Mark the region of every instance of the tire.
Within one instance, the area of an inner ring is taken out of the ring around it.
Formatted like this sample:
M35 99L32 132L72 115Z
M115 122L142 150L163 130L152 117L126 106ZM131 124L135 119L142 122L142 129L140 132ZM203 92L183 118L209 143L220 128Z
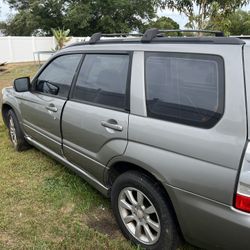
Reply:
M162 194L161 189L157 183L151 180L146 174L135 171L129 171L119 176L115 181L112 187L111 194L111 201L114 214L118 224L125 237L143 249L147 249L154 250L159 249L174 250L178 248L181 242L174 216L172 212L172 209L168 203L166 197Z
M7 116L8 126L10 139L16 151L23 151L29 148L30 147L28 143L26 141L24 137L24 135L21 129L17 118L13 110L9 110Z

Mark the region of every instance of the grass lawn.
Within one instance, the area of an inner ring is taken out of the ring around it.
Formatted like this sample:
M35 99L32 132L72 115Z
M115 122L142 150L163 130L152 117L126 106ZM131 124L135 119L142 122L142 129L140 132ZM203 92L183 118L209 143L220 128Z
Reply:
M35 149L31 149L25 152L19 153L15 152L12 147L8 138L8 134L0 117L0 228L0 249L136 249L122 236L114 219L110 208L109 201L100 194L83 180L67 169L42 153ZM4 71L0 71L0 91L4 86L9 86L14 78L25 76L31 76L38 70L38 65L30 64L15 64L6 66ZM189 249L195 250L192 247L186 246L181 249Z

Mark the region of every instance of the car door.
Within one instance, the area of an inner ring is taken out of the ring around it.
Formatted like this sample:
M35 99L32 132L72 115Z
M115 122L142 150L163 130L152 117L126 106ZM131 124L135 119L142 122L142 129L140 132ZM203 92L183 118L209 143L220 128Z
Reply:
M127 143L127 135L129 111L129 94L130 64L131 56L128 54L109 54L86 54L82 65L73 91L69 100L65 106L62 119L63 145L64 154L67 159L97 179L102 180L105 166L110 159L116 156L124 153Z
M61 139L60 120L62 111L65 103L68 97L69 91L76 72L77 67L82 57L82 54L72 54L70 55L61 55L50 62L39 74L32 82L32 88L31 92L24 93L20 105L25 132L34 140L42 144L48 148L61 155Z

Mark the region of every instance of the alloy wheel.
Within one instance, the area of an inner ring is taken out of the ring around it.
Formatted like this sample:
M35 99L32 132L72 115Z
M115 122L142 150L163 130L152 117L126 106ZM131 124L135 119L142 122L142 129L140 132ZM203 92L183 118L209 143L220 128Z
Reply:
M17 139L16 130L13 118L10 116L9 123L10 137L12 142L16 147L17 143Z
M161 227L159 217L155 207L152 203L148 197L139 190L135 188L130 187L126 187L120 192L118 202L119 202L118 206L121 218L124 224L131 234L140 242L147 245L152 245L157 242L160 236L161 232Z

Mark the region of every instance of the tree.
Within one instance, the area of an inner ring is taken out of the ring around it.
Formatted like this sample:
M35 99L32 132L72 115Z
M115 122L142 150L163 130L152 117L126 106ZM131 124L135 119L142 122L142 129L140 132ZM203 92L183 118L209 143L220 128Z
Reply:
M236 11L238 8L242 7L248 3L249 3L249 0L215 0L217 1L211 0L160 0L160 3L163 8L167 7L173 10L177 10L181 13L184 13L189 19L189 23L188 21L187 27L195 29L206 29L212 17L212 16L219 15L225 17Z
M250 35L250 12L242 11L243 10L239 10L233 14L229 16L229 23L230 21L229 31L231 35Z
M57 44L56 48L54 49L58 50L62 49L67 42L71 40L70 39L68 36L70 32L69 28L68 30L60 29L61 28L57 29L53 29L52 27L52 32L54 37L55 37Z
M15 8L18 12L12 17L8 19L5 25L4 34L9 35L25 36L31 35L38 30L42 30L46 35L51 35L51 28L55 28L63 26L62 24L63 20L64 7L64 1L60 1L48 0L44 1L30 0L19 0L21 1L13 0L6 0L9 4L11 8Z
M172 19L168 17L161 17L159 18L151 21L146 25L145 26L146 29L150 28L167 29L179 29L179 24L177 23Z
M239 10L225 18L220 16L219 16L212 18L210 24L210 28L219 30L223 30L229 35L250 35L250 12L245 11L241 10Z
M168 17L159 17L155 20L153 20L149 22L150 23L144 25L143 29L141 31L143 34L147 29L152 28L157 28L163 30L163 29L170 30L176 30L180 28L178 23L177 23L172 19ZM165 34L168 36L179 36L182 35L176 32L169 32Z
M29 30L43 29L49 36L51 33L51 28L66 27L70 29L73 36L84 36L93 34L95 32L111 33L124 32L141 29L145 23L149 21L156 16L156 12L157 4L156 0L94 0L45 0L4 0L9 3L10 7L15 9L19 12L14 17L7 22L7 27L16 26L15 21L16 16L25 20L25 25L27 28L27 33L33 33ZM27 14L27 19L22 16ZM9 29L10 33L14 29ZM18 34L23 35L20 31Z
M91 12L90 5L88 4L80 4L78 5L74 3L69 5L64 17L63 24L63 26L69 28L71 32L71 35L76 36L82 36L89 35L89 33L85 30L87 30L90 22L91 16Z
M28 12L22 10L12 18L10 19L6 22L2 22L0 25L5 35L22 36L29 36L36 28L37 24L36 20L32 20L32 15Z

